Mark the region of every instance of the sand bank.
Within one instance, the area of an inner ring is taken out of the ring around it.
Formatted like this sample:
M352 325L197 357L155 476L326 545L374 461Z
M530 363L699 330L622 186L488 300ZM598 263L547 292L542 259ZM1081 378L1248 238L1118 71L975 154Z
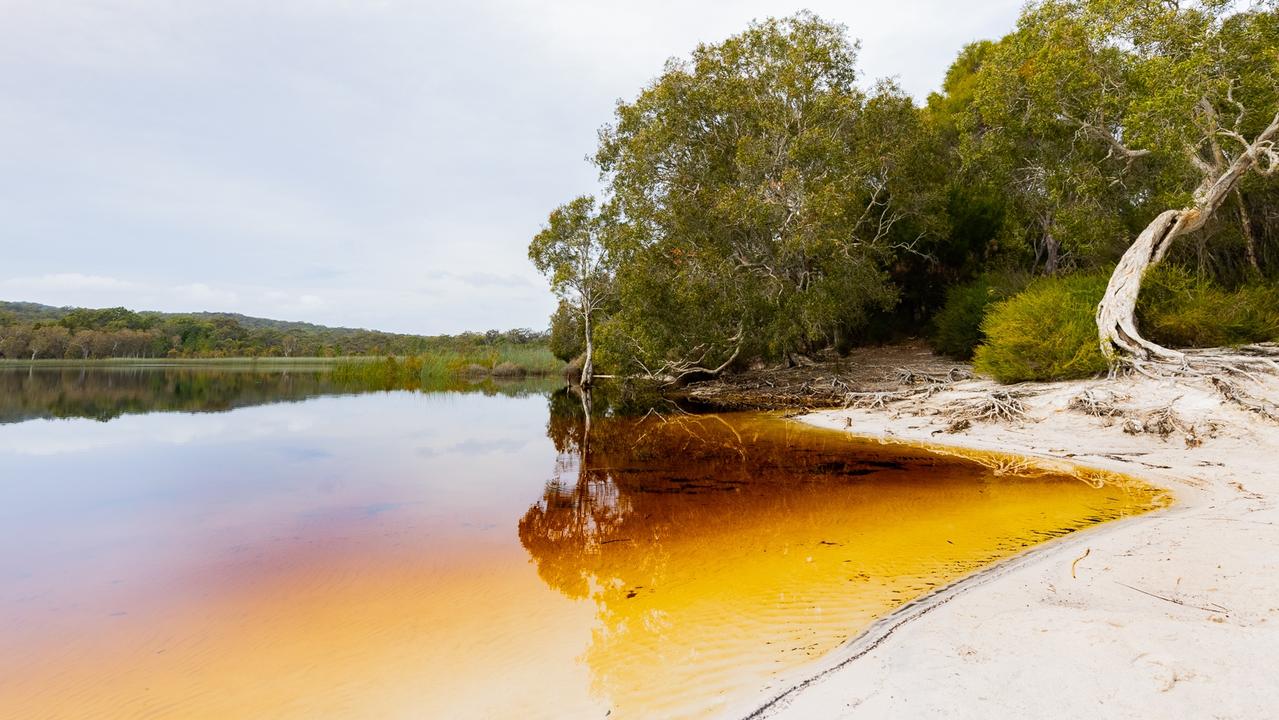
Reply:
M982 718L1151 717L1262 718L1279 713L1279 685L1273 681L1279 653L1279 425L1222 399L1207 381L1154 380L1142 377L1027 386L1025 421L1008 424L982 423L951 433L945 407L997 388L984 380L963 381L938 394L874 409L826 410L800 417L801 421L883 439L1002 451L1128 473L1173 491L1177 501L1172 508L1057 540L896 611L802 677L767 691L776 701L759 703L741 713L773 718L909 717ZM1167 436L1124 432L1124 418L1092 417L1068 406L1085 389L1114 393L1130 418L1171 405L1180 426ZM1257 398L1279 399L1279 379L1263 378L1244 386Z

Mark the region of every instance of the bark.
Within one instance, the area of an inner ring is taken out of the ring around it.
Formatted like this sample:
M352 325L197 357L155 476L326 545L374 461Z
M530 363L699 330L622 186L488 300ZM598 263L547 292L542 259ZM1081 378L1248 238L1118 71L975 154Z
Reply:
M1141 282L1146 271L1163 260L1169 248L1176 238L1200 229L1236 187L1240 179L1257 165L1259 158L1266 157L1265 173L1274 172L1275 158L1272 138L1279 133L1279 113L1272 123L1227 166L1215 168L1216 172L1206 177L1194 194L1191 207L1163 211L1147 226L1124 254L1113 272L1104 295L1097 308L1096 319L1102 351L1113 361L1120 359L1151 360L1185 363L1185 354L1161 346L1142 337L1136 326L1135 313Z
M592 337L591 314L589 311L582 314L584 318L585 342L585 356L580 383L583 388L589 388L593 381L593 342Z
M1045 267L1046 274L1050 275L1054 275L1058 272L1059 258L1059 244L1052 234L1048 233L1045 238L1045 248L1046 252Z
M1245 243L1245 250L1246 258L1253 272L1259 270L1259 263L1256 248L1257 243L1249 214L1241 191L1236 189L1234 193Z

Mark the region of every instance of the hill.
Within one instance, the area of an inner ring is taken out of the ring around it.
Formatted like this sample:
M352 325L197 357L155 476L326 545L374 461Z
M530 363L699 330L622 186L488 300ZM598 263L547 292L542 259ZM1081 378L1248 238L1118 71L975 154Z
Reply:
M139 357L330 356L380 354L409 355L434 351L500 344L521 345L545 343L548 333L524 329L430 336L383 332L359 328L333 327L298 321L286 321L222 312L169 313L112 308L58 307L29 302L0 301L0 357L11 359Z

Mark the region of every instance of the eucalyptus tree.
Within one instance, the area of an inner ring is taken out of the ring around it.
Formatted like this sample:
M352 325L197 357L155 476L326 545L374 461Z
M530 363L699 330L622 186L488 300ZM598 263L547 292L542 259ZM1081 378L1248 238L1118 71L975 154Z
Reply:
M594 319L605 307L612 293L613 255L610 251L610 234L614 232L616 224L607 207L597 211L594 197L580 196L550 213L547 225L535 236L529 247L529 257L537 269L550 280L552 290L562 302L571 307L581 323L584 345L584 361L580 381L582 387L590 387L594 374Z
M868 94L856 86L856 46L842 27L805 12L785 19L767 19L720 43L699 45L689 58L669 60L662 74L630 102L619 102L614 123L602 129L596 160L626 228L619 236L618 311L605 329L610 343L645 373L681 378L718 373L745 358L799 353L830 340L840 328L857 327L874 309L891 307L897 295L885 269L895 251L912 250L927 230L917 209L922 184L907 174L918 166L919 114L907 96L891 84L881 84Z
M1279 132L1279 17L1274 0L1260 1L1241 11L1229 0L1190 2L1135 0L1047 0L1029 6L984 73L985 108L1005 105L1014 111L1001 116L1008 124L988 124L980 130L986 137L1008 136L1011 149L1007 154L1028 167L1042 168L1060 160L1047 175L1060 174L1069 187L1084 188L1100 212L1157 213L1122 254L1098 308L1096 318L1102 350L1113 359L1183 361L1185 356L1144 339L1136 327L1135 308L1142 278L1147 268L1162 261L1177 238L1203 229L1249 174L1271 175L1279 165L1274 143ZM1048 208L1064 207L1060 198L1049 196Z
M962 128L959 143L964 160L1003 195L1007 214L1005 246L1028 249L1031 267L1050 274L1111 259L1113 239L1123 235L1126 217L1132 208L1130 165L1115 161L1111 148L1081 130L1073 115L1084 115L1074 106L1079 98L1105 98L1098 77L1114 71L1117 54L1089 45L1083 24L1063 20L1063 3L1045 3L1027 8L1016 30L995 43L972 45L962 53L951 73L968 67L972 77L960 88L969 98L957 121Z

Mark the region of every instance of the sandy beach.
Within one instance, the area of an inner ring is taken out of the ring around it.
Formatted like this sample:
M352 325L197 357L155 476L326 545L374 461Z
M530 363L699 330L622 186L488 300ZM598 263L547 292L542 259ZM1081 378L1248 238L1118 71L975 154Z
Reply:
M897 610L801 677L769 689L767 698L740 714L768 718L917 717L974 718L1016 717L1271 718L1279 707L1279 686L1273 682L1279 648L1279 425L1224 399L1209 381L1197 379L1156 379L1137 377L1022 386L1025 419L1008 423L975 423L961 431L944 413L955 404L1001 388L985 380L965 380L932 395L872 409L825 410L798 417L800 421L884 440L1018 453L1048 464L1066 463L1124 473L1172 491L1174 506L1051 542ZM1085 389L1112 401L1124 417L1097 417L1069 406ZM1242 381L1253 398L1279 398L1279 381L1272 376ZM1175 426L1166 436L1139 428L1153 411L1170 408Z

